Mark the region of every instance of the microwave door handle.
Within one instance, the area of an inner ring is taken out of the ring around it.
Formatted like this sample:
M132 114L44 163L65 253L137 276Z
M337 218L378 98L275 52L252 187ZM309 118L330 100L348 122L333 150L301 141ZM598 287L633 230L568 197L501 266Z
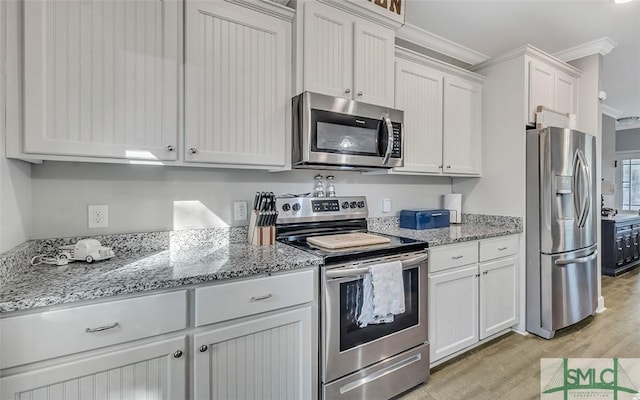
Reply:
M385 165L387 164L391 155L391 150L392 152L394 141L393 136L393 128L391 120L388 114L382 114L382 118L386 125L387 129L387 147L385 155L382 164Z

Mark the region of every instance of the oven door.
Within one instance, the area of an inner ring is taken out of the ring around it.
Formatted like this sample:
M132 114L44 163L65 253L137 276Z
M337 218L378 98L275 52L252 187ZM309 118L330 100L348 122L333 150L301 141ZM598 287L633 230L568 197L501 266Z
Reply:
M323 351L322 380L325 384L346 375L381 361L426 342L428 338L427 323L427 255L423 253L396 256L328 269L323 269L322 274L324 300L322 311L322 332ZM371 324L361 329L357 324L358 304L362 304L361 300L363 277L371 264L399 260L403 263L403 277L405 293L405 313L394 316L394 322L383 324Z

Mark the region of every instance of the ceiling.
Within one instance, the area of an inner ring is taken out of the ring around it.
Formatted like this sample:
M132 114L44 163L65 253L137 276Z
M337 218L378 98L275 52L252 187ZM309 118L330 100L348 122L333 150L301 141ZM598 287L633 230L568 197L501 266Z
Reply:
M406 22L491 57L498 55L526 44L530 44L548 53L552 54L606 37L619 44L603 58L603 87L609 97L602 103L620 111L622 116L640 116L640 1L624 4L615 4L610 0L576 0L554 1L511 0L495 1L473 0L407 0L406 5Z

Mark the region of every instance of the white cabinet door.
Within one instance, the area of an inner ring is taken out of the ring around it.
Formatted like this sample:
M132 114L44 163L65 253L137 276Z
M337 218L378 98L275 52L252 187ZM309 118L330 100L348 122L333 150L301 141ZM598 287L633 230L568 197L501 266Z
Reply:
M556 71L554 81L554 98L555 110L561 113L576 114L577 110L576 108L577 90L577 79L561 71Z
M354 88L354 99L356 100L388 107L394 107L394 62L395 36L392 30L357 20L354 24L354 68L353 72Z
M57 155L157 160L175 160L178 146L178 94L182 47L182 10L180 2L155 0L107 1L101 0L58 0L54 1L24 1L24 152Z
M395 171L410 172L441 173L442 169L442 136L443 84L444 74L437 70L398 58L396 62L395 103L396 108L404 111L403 137L404 167L394 169Z
M537 106L544 106L555 110L555 93L554 89L555 69L549 65L533 59L529 64L529 122L535 122L535 114Z
M455 174L476 175L480 174L481 164L481 141L482 123L481 106L482 96L482 85L453 76L444 76L444 109L443 132L443 174Z
M510 327L517 323L518 307L517 257L508 257L499 260L480 264L480 339L483 339Z
M429 275L429 326L430 360L433 362L478 342L478 264L466 266Z
M0 398L5 399L89 400L116 399L140 399L177 400L186 398L185 337L181 337L127 348L100 355L69 362L62 362L57 365L5 377L0 380Z
M285 166L286 138L290 131L288 122L290 114L291 24L283 20L232 4L220 1L187 1L186 6L186 33L185 154L185 161L193 162L270 167Z
M304 86L305 90L338 97L352 98L353 86L353 17L334 8L315 2L304 2L304 48L303 52Z
M268 316L261 317L199 333L194 335L194 398L201 400L206 399L313 399L316 388L312 387L312 369L314 347L311 330L312 306L305 307Z

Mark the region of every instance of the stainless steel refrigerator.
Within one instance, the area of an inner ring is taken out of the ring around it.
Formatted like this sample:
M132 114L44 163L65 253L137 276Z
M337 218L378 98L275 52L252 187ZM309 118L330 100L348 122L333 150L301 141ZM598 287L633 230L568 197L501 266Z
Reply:
M579 131L561 128L549 127L544 129L527 131L526 174L526 329L530 332L547 339L552 338L557 330L575 323L593 314L597 306L597 246L596 239L597 210L595 176L596 146L594 137Z

